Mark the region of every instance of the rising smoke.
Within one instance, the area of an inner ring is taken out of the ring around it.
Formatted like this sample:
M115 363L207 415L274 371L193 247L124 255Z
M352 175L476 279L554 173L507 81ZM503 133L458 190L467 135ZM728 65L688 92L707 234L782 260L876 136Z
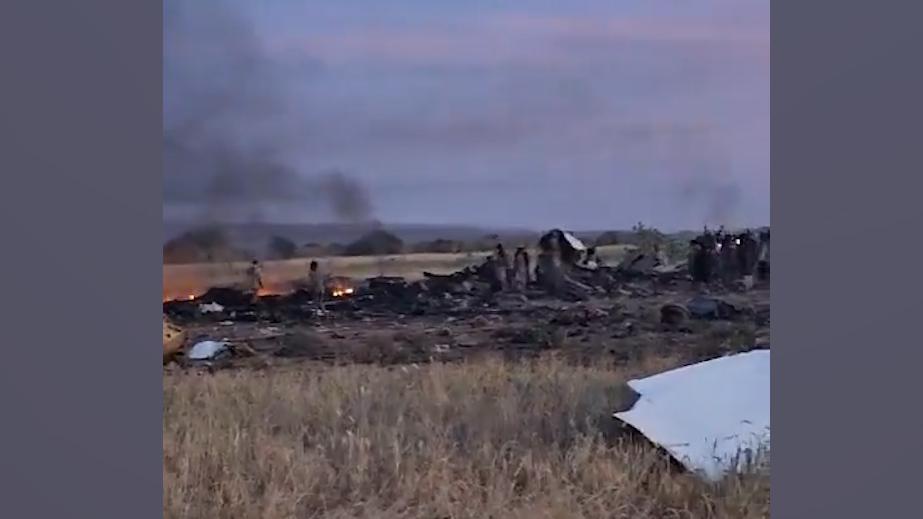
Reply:
M681 142L674 142L674 151L683 163L684 174L674 186L671 196L676 207L685 209L690 212L688 221L698 221L703 224L715 226L723 225L732 228L739 226L743 207L742 203L743 191L738 180L733 176L731 167L727 159L727 150L721 145L722 141L707 131L696 134L690 134Z
M310 135L292 100L295 74L304 74L304 69L289 67L265 53L252 25L231 6L232 2L186 2L164 0L164 118L163 142L165 215L172 208L192 209L198 218L212 222L259 218L264 213L290 209L297 212L322 206L336 219L352 223L365 222L373 216L371 200L363 185L356 179L340 171L304 171L294 159L300 146Z
M685 204L700 208L700 215L704 224L719 225L725 225L732 228L737 226L742 191L739 185L731 181L712 178L704 176L688 180L680 188L680 198Z

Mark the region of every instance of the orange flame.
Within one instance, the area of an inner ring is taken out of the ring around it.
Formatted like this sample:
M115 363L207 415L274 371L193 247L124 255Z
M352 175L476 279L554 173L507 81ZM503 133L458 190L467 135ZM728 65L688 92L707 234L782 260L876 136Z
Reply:
M332 293L333 297L341 297L347 295L354 294L354 288L333 288Z
M342 278L335 278L328 281L328 287L332 296L337 298L353 294L354 292L354 288L349 280Z

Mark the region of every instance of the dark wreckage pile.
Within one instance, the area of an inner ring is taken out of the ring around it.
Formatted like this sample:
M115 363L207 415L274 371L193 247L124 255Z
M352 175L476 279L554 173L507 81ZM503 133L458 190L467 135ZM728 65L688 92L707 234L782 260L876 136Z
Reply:
M510 259L501 245L482 263L445 276L424 272L422 279L412 281L398 277L374 277L362 280L335 277L328 279L324 293L300 288L288 294L254 297L237 288L215 287L195 298L164 302L164 364L199 360L211 364L222 358L267 354L278 357L293 356L329 360L339 354L336 346L305 338L308 334L317 339L318 327L334 339L354 328L377 329L401 328L386 340L400 344L380 348L404 348L404 360L415 362L440 356L450 358L465 347L547 349L566 342L589 343L638 336L646 332L688 334L694 322L745 322L768 331L768 296L761 308L726 296L751 290L754 284L742 287L737 278L721 276L720 249L710 250L700 244L711 244L708 234L698 238L685 262L670 265L659 251L630 250L616 266L603 265L593 247L588 247L570 233L555 228L541 237L533 259L522 247ZM210 345L202 359L190 359L190 351L218 331L248 327L264 329L256 343L267 345L261 353L252 340L222 340ZM432 338L427 345L407 338L407 319L424 323ZM284 332L266 334L265 328L284 328ZM707 277L701 276L701 264L709 264ZM339 331L329 331L334 320Z

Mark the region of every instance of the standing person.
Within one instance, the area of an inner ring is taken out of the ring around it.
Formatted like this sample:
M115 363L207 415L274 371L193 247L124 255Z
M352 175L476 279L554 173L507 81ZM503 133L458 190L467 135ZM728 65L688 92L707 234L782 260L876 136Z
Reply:
M687 251L687 258L686 263L688 272L694 277L694 267L698 246L698 242L695 238L689 241Z
M495 251L493 265L495 274L495 278L500 291L504 291L508 289L509 285L509 281L508 276L511 266L509 259L502 244L498 244Z
M521 292L525 290L529 281L529 257L524 247L518 247L514 254L513 267L513 274L512 279L515 290Z
M519 252L520 247L517 247L517 249L512 257L507 257L506 264L507 268L506 277L508 287L512 289L516 283L516 267L517 255Z
M308 280L308 288L316 305L319 310L325 310L326 282L319 270L319 265L316 260L312 260L309 265Z
M760 233L760 241L758 267L757 265L759 280L764 281L769 280L770 262L770 230L765 230Z
M562 268L562 263L559 244L556 240L545 240L540 243L541 249L537 258L536 273L537 281L551 294L556 295L562 292L564 284L564 274Z
M735 237L731 234L725 234L723 238L719 255L720 268L721 276L724 282L731 283L736 280L738 271L737 247Z
M524 275L525 281L526 286L533 282L533 266L531 262L531 257L528 251L525 246L521 247L522 251L522 260L524 264Z
M259 292L263 287L262 270L262 266L258 260L253 259L250 266L248 268L246 273L247 277L247 291L250 295L252 299L252 302L257 303L259 296Z
M743 278L744 287L748 289L752 287L753 283L753 276L758 258L758 245L749 229L747 230L738 237L739 243L737 246L738 266L738 272Z
M713 253L697 239L691 242L690 258L691 262L689 266L690 273L692 274L693 280L696 285L707 285L711 282L713 261Z
M717 240L715 234L710 231L706 229L700 240L700 243L706 250L710 255L715 255L718 249L717 244Z

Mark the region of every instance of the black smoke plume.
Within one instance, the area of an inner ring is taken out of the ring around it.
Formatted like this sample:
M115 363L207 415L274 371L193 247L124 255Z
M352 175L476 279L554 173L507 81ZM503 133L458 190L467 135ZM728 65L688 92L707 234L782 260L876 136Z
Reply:
M300 144L309 138L304 115L300 115L293 104L295 76L305 74L304 67L293 67L267 54L252 25L227 2L197 2L164 0L164 55L163 188L165 215L177 208L193 212L197 218L210 222L254 219L268 213L316 211L322 205L335 219L352 223L365 222L373 216L371 200L363 185L356 179L340 171L303 171L299 165L305 159L296 160Z

